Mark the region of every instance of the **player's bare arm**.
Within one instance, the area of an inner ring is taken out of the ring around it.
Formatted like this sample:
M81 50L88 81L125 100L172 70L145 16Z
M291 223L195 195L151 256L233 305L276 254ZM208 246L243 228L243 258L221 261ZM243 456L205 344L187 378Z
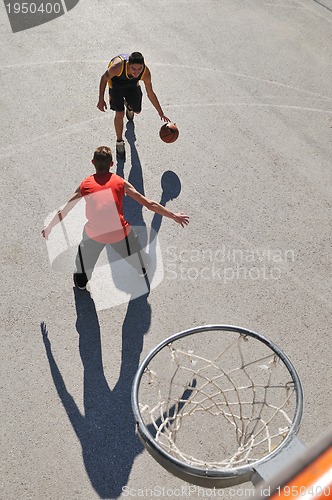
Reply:
M120 58L116 58L114 64L109 68L106 71L101 77L99 87L99 99L97 105L98 109L103 112L107 109L107 105L105 99L104 100L105 91L107 84L114 76L118 76L121 74L122 66L122 62Z
M189 216L182 213L174 213L158 203L154 201L149 199L137 191L132 184L131 185L128 181L124 181L125 193L136 201L150 210L161 215L169 218L173 220L177 223L184 227L189 224Z
M147 95L150 101L157 111L161 119L166 122L170 122L169 118L165 116L158 99L154 91L152 86L152 82L150 70L146 67L146 70L143 79L142 79L144 83Z
M55 226L65 218L70 211L71 211L82 196L79 188L79 186L73 195L72 195L66 204L63 208L58 210L58 211L48 225L43 228L42 231L42 236L46 239L48 239L50 233L54 226Z

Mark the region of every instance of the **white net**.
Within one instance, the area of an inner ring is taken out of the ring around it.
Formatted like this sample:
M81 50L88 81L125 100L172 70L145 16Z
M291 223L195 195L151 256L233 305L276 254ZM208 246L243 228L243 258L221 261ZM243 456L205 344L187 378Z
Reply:
M289 432L296 409L296 392L290 372L279 356L267 346L255 338L234 332L217 332L209 331L176 340L162 349L150 362L145 370L140 383L139 394L140 413L150 433L160 446L170 455L192 466L211 469L234 468L253 463L270 453L282 442Z

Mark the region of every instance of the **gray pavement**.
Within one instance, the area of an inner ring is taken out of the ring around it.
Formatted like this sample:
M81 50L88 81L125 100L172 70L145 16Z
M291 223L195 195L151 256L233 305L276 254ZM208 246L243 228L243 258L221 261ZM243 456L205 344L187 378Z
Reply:
M0 499L76 499L157 497L162 487L165 497L190 494L191 498L203 498L203 491L180 489L189 486L165 471L144 451L136 436L130 405L131 382L140 360L154 345L172 333L201 324L214 323L235 324L253 329L272 339L288 354L301 376L305 393L305 408L299 437L306 446L314 443L331 424L331 257L332 11L331 0L206 0L132 1L80 0L76 7L54 21L13 34L3 5L0 12L1 41L1 137L0 150L2 169L1 210L1 321ZM92 173L90 159L95 147L104 144L115 146L111 112L103 114L96 109L99 79L110 58L120 52L141 50L152 73L154 87L166 114L177 123L181 137L172 145L163 144L158 137L160 119L145 95L142 115L135 119L135 131L123 174L153 199L166 201L169 208L190 213L192 223L185 229L139 209L137 217L149 237L151 225L157 233L158 278L150 294L116 301L98 302L104 285L95 283L95 298L73 291L71 273L52 269L47 248L39 233L48 215L64 203L83 178ZM181 192L162 193L161 178L166 170L181 182ZM244 498L250 493L243 487L235 495ZM223 498L232 498L234 491L224 490Z

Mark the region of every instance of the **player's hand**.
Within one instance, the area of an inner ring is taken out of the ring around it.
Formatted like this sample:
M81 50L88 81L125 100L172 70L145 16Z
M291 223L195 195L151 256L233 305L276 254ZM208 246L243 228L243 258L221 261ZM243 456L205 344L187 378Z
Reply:
M173 220L179 224L182 226L180 227L184 227L189 224L189 216L184 214L185 213L176 213L178 214L174 214Z
M161 121L162 120L165 122L171 122L171 120L162 113L163 114L160 114Z
M43 228L41 232L43 237L47 240L48 240L49 235L51 231L51 227L50 229L49 226L47 226Z
M106 109L107 111L107 106L105 100L102 99L98 101L97 107L100 111L105 112Z

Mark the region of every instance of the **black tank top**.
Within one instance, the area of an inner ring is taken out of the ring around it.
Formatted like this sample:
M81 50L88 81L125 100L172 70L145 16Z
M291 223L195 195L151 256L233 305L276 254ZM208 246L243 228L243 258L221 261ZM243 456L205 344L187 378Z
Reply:
M142 71L138 77L133 77L128 74L128 64L129 54L120 54L112 59L109 64L108 69L113 65L116 58L120 58L122 61L122 68L121 72L119 76L114 76L111 80L111 87L115 88L118 87L134 87L140 84L139 82L143 77L145 73L146 67L144 63Z

